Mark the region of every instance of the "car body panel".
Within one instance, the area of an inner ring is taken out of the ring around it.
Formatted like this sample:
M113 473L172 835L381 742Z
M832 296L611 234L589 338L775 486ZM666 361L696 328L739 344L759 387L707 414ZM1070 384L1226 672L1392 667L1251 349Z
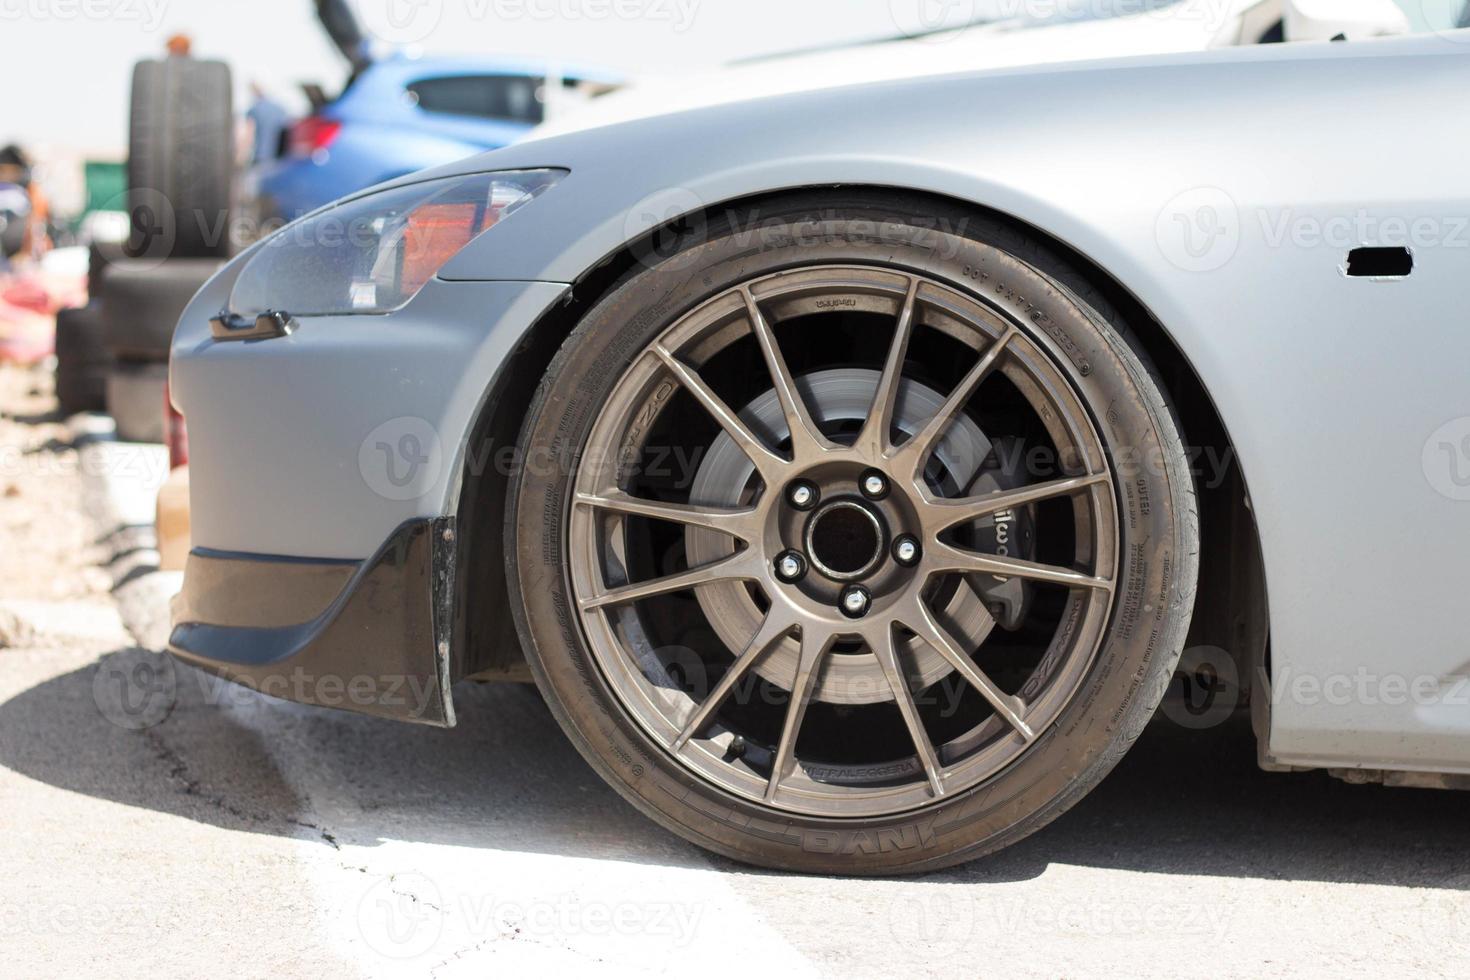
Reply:
M1437 37L1267 47L896 82L729 105L536 141L411 178L484 170L566 166L572 174L513 221L473 242L441 270L441 279L572 283L599 261L675 217L777 190L851 184L907 188L982 205L1028 223L1087 256L1153 313L1200 376L1230 432L1260 533L1269 594L1273 687L1267 755L1281 763L1470 772L1470 710L1447 695L1469 659L1457 616L1470 537L1470 504L1448 495L1423 451L1444 424L1470 415L1470 332L1461 328L1470 261L1462 218L1470 212L1463 162L1469 149L1460 96L1470 78L1470 33ZM354 512L289 518L291 547L360 552L365 525L381 532L383 508L350 489L360 436L390 412L384 391L406 392L401 404L446 421L445 440L466 437L470 391L494 375L486 347L464 362L457 347L432 358L420 350L435 330L456 338L455 328L430 322L452 294L442 281L384 329L415 337L412 383L377 362L399 342L340 323L309 324L251 370L224 365L239 351L176 351L186 362L218 356L218 377L188 362L176 383L192 426L201 410L214 439L230 433L226 418L264 400L282 425L312 402L278 379L299 374L286 355L309 333L321 338L320 376L352 381L342 403L312 409L322 416L283 439L260 432L259 452L279 455L294 498L334 502ZM1421 220L1431 230L1414 244L1415 272L1396 282L1349 278L1342 271L1350 247L1385 244ZM515 317L503 304L494 320L508 339L561 291L559 284L520 293ZM214 511L209 532L246 542L268 522ZM1428 678L1438 697L1400 700L1382 682ZM412 509L423 515L453 505L441 487ZM1376 677L1370 697L1341 696L1341 682ZM229 464L206 492L223 493ZM246 477L252 490L264 490L271 477Z
M461 441L503 363L525 331L567 288L545 283L430 283L404 308L391 316L312 317L292 335L265 342L216 341L210 338L209 318L222 309L233 275L209 283L186 312L175 337L171 390L190 427L191 530L194 546L223 551L359 561L374 553L393 531L409 519L449 514L459 483Z

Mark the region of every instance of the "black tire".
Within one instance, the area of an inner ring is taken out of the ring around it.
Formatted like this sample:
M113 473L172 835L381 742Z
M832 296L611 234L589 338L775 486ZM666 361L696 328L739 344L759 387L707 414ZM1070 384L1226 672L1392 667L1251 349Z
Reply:
M55 345L56 355L55 387L59 410L64 416L82 412L101 412L106 410L106 383L112 360L103 342L100 305L95 303L83 308L63 310L57 314Z
M88 288L89 298L100 297L103 280L109 267L114 263L127 259L127 242L109 242L95 241L89 245Z
M1192 612L1197 568L1198 512L1176 421L1116 310L1074 270L1037 242L996 221L904 196L850 193L771 200L733 225L719 220L684 236L667 259L655 259L628 276L583 319L549 367L520 437L524 457L546 465L526 465L514 480L506 515L507 563L513 609L536 680L561 725L592 766L630 801L658 823L702 847L746 863L807 872L869 875L923 872L970 860L1019 840L1056 818L1100 781L1139 736L1161 699L1180 655ZM1101 644L1075 695L1052 725L1015 762L985 782L906 813L880 818L832 819L771 808L728 792L680 765L632 719L614 694L581 628L569 579L565 528L576 459L611 389L625 370L667 326L703 300L759 275L822 263L898 267L971 293L1023 323L1046 325L1035 337L1083 400L1110 455L1130 451L1160 463L1117 478L1120 572ZM971 273L988 269L983 290Z
M230 224L234 162L234 127L230 70L224 62L172 57L159 61L140 61L133 71L127 172L129 213L131 220L130 254L152 258L228 257L231 249Z
M102 281L98 298L101 304L105 346L115 358L148 361L167 361L173 334L179 318L194 295L221 265L214 259L177 259L161 263L145 260L122 260L111 263Z

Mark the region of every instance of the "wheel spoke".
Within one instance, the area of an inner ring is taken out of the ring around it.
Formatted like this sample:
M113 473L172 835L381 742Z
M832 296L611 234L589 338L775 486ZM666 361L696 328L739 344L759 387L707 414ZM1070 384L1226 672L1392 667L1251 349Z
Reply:
M793 630L797 624L793 620L777 617L773 609L766 616L756 634L737 657L721 679L687 721L672 746L676 752L701 731L735 686L766 653Z
M751 544L760 532L754 520L756 513L754 508L733 508L672 503L637 498L616 489L597 494L577 493L576 504L628 515L637 516L709 529L728 534Z
M931 540L929 547L929 568L933 571L989 574L1002 578L1013 577L1076 588L1084 588L1111 591L1113 583L1109 579L1063 567L1044 564L1013 558L968 551Z
M787 465L787 461L769 449L709 386L697 372L680 361L669 350L656 343L652 349L656 355L690 393L714 418L717 423L755 465L758 471L765 475Z
M789 703L765 796L767 802L773 800L787 771L792 766L796 743L806 711L814 689L821 660L833 644L835 637L829 633L818 634L804 627L799 658L792 684Z
M910 601L907 610L896 617L900 623L913 631L951 663L970 685L976 689L1028 744L1036 738L1036 733L1031 730L1022 717L1024 707L1020 699L1005 694L983 673L956 639L936 621L920 598Z
M913 475L921 472L930 453L979 386L989 375L1010 342L1018 333L1015 327L1008 327L1001 337L991 345L951 393L940 408L920 432L892 451L891 456L912 467Z
M755 580L760 578L759 570L750 550L748 549L723 559L681 572L605 590L594 596L581 599L580 604L584 610L592 610L679 591L714 582L734 580Z
M938 797L944 794L943 777L934 747L920 718L907 677L901 667L894 634L890 624L885 624L876 643L870 641L870 646L882 669L904 720L929 783L932 795Z
M742 286L740 291L745 303L752 330L760 347L772 380L774 389L790 432L793 459L800 460L817 452L829 451L837 447L823 435L811 416L780 349L773 331L749 289Z
M924 501L927 532L931 534L939 534L959 524L970 522L998 513L1019 508L1040 501L1078 492L1108 481L1109 477L1105 472L1044 482L1012 490L999 490L992 493L958 498L931 498Z
M890 436L902 379L902 373L914 321L919 280L915 278L910 282L897 323L894 336L872 403L867 420L856 444L861 448L874 456L885 455L891 450Z

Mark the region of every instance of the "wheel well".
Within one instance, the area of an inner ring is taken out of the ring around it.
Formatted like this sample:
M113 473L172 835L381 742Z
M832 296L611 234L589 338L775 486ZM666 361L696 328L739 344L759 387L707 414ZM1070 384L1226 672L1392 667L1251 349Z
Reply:
M1008 216L967 202L930 194L912 195L933 204L978 213L1044 243L1084 277L1121 314L1143 352L1152 363L1178 416L1182 435L1192 457L1200 506L1201 562L1195 612L1187 646L1227 650L1242 682L1240 698L1248 698L1253 679L1264 678L1267 639L1266 588L1258 535L1242 470L1227 430L1200 378L1163 326L1138 299L1088 257L1042 231ZM503 513L510 479L502 466L468 466L459 500L460 569L456 627L458 675L528 679L508 603L503 556ZM602 260L577 281L565 297L534 324L501 373L502 380L484 406L469 438L467 459L487 460L503 449L516 446L527 406L558 349L584 315L639 266L640 246L654 238L762 204L782 195L766 194L719 204L661 226Z

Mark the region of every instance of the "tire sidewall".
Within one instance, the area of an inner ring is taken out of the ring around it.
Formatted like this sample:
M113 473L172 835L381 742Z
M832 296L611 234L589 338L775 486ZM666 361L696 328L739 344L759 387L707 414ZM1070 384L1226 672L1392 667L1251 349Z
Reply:
M533 671L554 712L592 765L641 810L688 839L739 861L808 871L871 874L919 871L953 864L1004 846L1046 824L1105 775L1141 731L1162 695L1182 646L1193 587L1189 486L1177 433L1147 370L1100 315L1063 283L1071 270L1005 226L966 215L855 199L814 206L797 202L775 207L757 224L709 225L677 244L669 261L649 265L627 278L586 316L553 363L521 436L522 455L548 464L525 467L514 481L507 516L512 601ZM581 630L567 573L566 524L577 459L604 403L628 366L684 312L737 283L785 269L827 264L865 264L916 271L976 297L1027 327L1094 414L1093 422L1114 463L1119 525L1118 583L1104 641L1080 688L1060 717L1022 758L989 780L918 813L850 820L797 817L736 797L694 776L648 738L610 690Z

